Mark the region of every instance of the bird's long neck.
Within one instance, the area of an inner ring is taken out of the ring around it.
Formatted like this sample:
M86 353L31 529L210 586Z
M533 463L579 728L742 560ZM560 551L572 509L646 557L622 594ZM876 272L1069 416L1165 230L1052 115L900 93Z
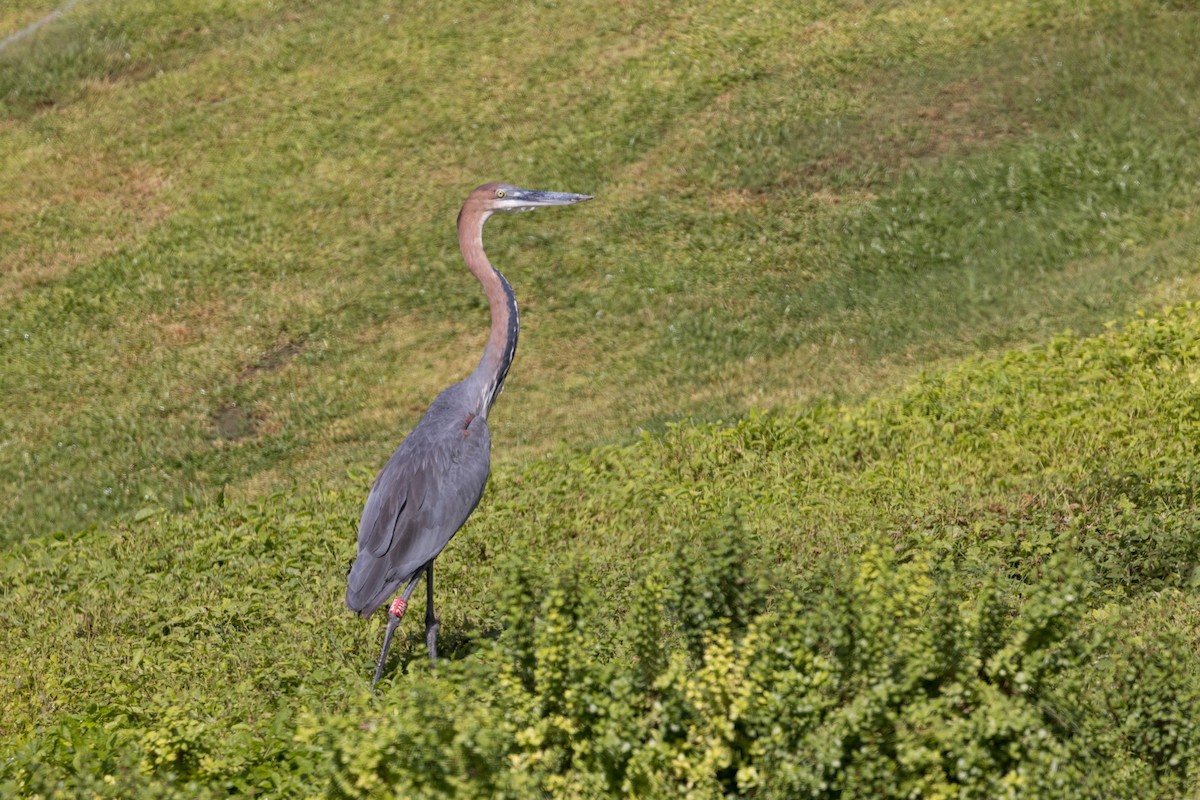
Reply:
M483 250L482 227L491 212L465 205L458 219L458 233L460 249L468 268L480 282L489 301L491 317L490 335L479 365L467 381L479 391L479 407L476 412L485 418L499 393L516 352L519 330L518 310L513 290L501 273L492 266Z

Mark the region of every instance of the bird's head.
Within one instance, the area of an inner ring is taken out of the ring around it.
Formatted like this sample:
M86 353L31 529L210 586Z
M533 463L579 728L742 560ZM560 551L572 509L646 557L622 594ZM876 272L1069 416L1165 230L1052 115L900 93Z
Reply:
M476 204L485 212L529 211L542 207L568 205L593 199L589 195L523 189L502 183L490 183L481 186L474 190L468 199L468 203Z

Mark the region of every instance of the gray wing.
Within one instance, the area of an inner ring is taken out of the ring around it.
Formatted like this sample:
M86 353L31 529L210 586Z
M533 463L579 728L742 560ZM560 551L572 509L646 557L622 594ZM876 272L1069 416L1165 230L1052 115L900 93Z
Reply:
M358 555L349 575L346 606L367 618L422 567L440 553L469 516L481 498L489 473L490 441L486 420L436 402L396 451L376 479L363 510L358 534Z

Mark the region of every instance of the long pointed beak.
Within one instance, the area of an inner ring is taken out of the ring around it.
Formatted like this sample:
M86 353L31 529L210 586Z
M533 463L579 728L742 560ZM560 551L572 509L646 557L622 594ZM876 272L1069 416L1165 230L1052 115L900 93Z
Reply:
M567 205L590 200L592 196L571 193L528 190L517 190L513 199L523 207L532 208L537 207Z

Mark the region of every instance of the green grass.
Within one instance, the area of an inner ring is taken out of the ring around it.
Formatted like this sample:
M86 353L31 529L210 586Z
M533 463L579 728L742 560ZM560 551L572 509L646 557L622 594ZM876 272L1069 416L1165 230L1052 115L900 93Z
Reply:
M521 354L494 420L498 458L518 463L556 448L625 440L670 420L730 416L823 396L857 396L894 383L920 366L1043 339L1065 328L1090 331L1141 306L1190 297L1195 248L1197 79L1187 50L1200 22L1186 6L1129 2L1016 4L998 9L959 3L866 6L832 3L742 11L738 5L525 6L505 16L480 7L346 5L238 3L87 3L0 56L1 166L0 279L0 471L16 489L0 503L4 539L89 524L134 511L227 496L245 498L378 465L435 392L475 365L487 308L455 252L451 223L465 191L488 178L595 193L599 200L579 210L492 222L488 251L514 282L525 313Z
M377 699L365 694L380 628L338 612L363 485L345 491L319 488L77 533L34 538L11 549L1 562L5 605L1 734L14 746L0 773L8 791L126 794L150 788L192 796L229 791L371 797L387 786L432 797L569 793L672 796L694 781L698 797L780 781L831 798L837 790L899 797L914 786L992 797L1014 779L1014 796L1183 796L1200 769L1199 605L1200 525L1194 506L1200 365L1200 307L1185 306L1088 339L1061 337L1042 347L934 373L861 404L819 404L788 415L757 415L733 424L677 427L633 442L499 469L485 504L439 560L444 664L431 675L416 621L407 624Z
M1191 3L1144 0L928 2L480 4L90 0L0 54L0 474L8 490L0 500L0 794L50 796L729 796L1192 797L1200 780L1200 647L1198 474L1200 79L1193 62L1200 15ZM456 251L452 222L465 192L487 179L597 195L587 206L492 221L487 252L514 283L523 314L521 351L492 418L495 473L481 508L438 561L444 664L431 673L414 621L407 621L378 698L366 692L380 631L344 613L340 598L369 479L439 390L475 367L487 324L486 304ZM25 2L0 8L0 36L55 6Z

